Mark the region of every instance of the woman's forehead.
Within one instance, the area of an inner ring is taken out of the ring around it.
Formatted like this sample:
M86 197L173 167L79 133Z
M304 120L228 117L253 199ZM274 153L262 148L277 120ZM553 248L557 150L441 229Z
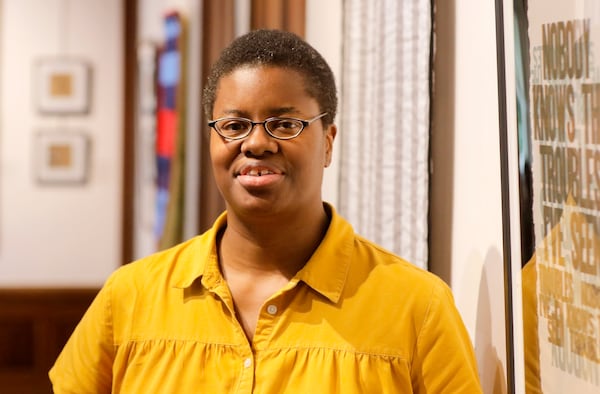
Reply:
M264 72L279 73L286 75L291 75L304 79L304 73L300 70L287 66L270 64L258 63L248 63L246 64L241 64L233 68L228 72L223 74L220 79L221 80L236 73L243 72L247 72L262 73Z
M276 89L281 89L289 92L289 94L308 94L307 83L306 78L299 71L285 67L267 66L246 66L240 67L221 77L218 83L216 91L216 102L221 94L233 95L239 93L243 90L267 90L266 95Z

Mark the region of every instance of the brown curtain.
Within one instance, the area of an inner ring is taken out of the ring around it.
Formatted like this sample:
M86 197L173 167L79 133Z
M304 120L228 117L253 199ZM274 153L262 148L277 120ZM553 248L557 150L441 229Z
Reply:
M251 29L260 29L264 28L290 31L304 38L305 30L305 12L306 14L305 0L252 0L251 13Z
M210 1L206 0L203 4L202 77L202 85L206 80L210 67L220 54L221 50L229 44L235 35L234 12L235 0ZM305 30L305 0L252 0L251 9L251 29L270 28L291 31L304 38ZM200 148L199 217L198 224L200 233L208 229L212 224L217 216L225 209L225 205L215 184L211 166L208 140L210 131L206 125L207 121L201 107L202 120Z
M202 89L211 66L217 59L222 49L226 47L234 37L234 0L225 0L215 1L207 0L203 2L202 51L202 86L198 87ZM199 196L198 223L200 233L209 228L217 216L225 209L225 205L216 186L211 167L208 139L210 131L207 125L207 121L202 106L200 110L202 116L200 146Z

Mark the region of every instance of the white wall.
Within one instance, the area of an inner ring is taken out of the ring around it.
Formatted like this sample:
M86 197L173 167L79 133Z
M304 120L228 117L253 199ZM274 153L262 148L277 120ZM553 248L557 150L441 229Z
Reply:
M109 273L120 264L121 232L122 127L123 123L122 8L120 0L1 0L0 5L0 82L0 286L96 286L101 284ZM40 57L69 56L88 61L92 68L91 109L88 114L71 116L41 115L35 108L34 64ZM34 171L34 133L44 129L80 130L91 138L91 157L87 184L76 186L39 185L36 181Z
M306 0L306 41L315 47L324 57L332 69L336 77L336 83L338 87L338 97L341 97L342 43L342 0L330 0L326 1L316 0ZM343 136L343 130L339 130L334 145L332 163L325 171L323 183L323 199L337 206L338 202L340 164L340 140ZM341 101L338 106L338 114L341 106ZM336 121L339 127L339 115Z
M496 55L495 16L494 3L475 0L441 0L437 2L436 28L437 32L435 78L435 91L433 104L432 155L431 268L446 280L452 288L458 306L474 344L485 393L506 393L506 363L503 262L498 102Z

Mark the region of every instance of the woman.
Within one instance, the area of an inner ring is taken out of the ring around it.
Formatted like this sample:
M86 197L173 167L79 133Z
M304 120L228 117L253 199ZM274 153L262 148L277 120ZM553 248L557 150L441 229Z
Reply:
M333 123L337 105L335 82L329 66L313 48L292 33L258 30L236 39L223 53L213 68L205 89L204 103L211 129L210 152L216 183L226 202L226 210L209 231L182 244L123 267L111 276L71 337L50 373L55 392L198 392L219 393L242 392L271 393L480 393L472 347L447 287L439 278L410 264L355 234L350 226L321 196L323 170L329 165L337 129Z

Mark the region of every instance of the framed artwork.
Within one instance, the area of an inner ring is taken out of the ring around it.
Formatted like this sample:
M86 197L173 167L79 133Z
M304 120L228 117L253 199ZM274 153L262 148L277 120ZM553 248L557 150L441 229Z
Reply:
M34 150L36 179L41 183L46 184L80 184L85 182L87 178L90 145L88 136L78 132L45 131L35 134L35 146Z
M55 58L48 58L37 61L35 69L36 85L35 97L37 102L37 109L44 114L83 114L89 112L90 102L90 78L91 74L89 65L82 61L73 59Z
M500 134L502 158L504 249L507 283L507 332L510 366L509 376L514 392L541 393L600 393L600 53L596 54L600 45L600 2L591 0L496 0L500 118Z

